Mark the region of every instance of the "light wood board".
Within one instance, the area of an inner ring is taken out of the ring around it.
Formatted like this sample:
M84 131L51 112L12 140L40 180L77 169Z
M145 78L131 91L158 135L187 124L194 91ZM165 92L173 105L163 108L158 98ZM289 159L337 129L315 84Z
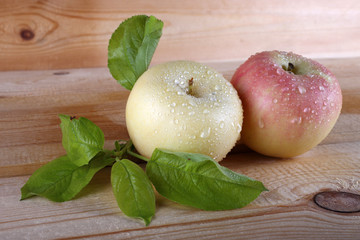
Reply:
M270 191L261 194L259 198L245 208L229 211L208 212L182 206L157 196L157 211L155 217L149 227L145 227L141 222L125 217L118 208L112 193L110 182L110 169L103 169L93 180L74 200L63 203L54 203L42 198L36 197L20 202L20 189L34 170L43 164L64 153L61 144L61 134L57 115L61 113L86 117L98 124L103 130L107 140L106 147L111 148L114 140L127 138L124 113L128 92L112 79L106 68L0 72L0 231L0 239L76 239L80 238L103 239L299 239L360 239L360 213L337 213L319 208L312 200L316 193L328 190L343 191L360 194L360 58L349 58L347 59L318 59L321 63L331 69L338 78L343 92L343 106L341 116L329 136L318 146L301 156L291 159L278 159L265 157L247 150L230 154L221 164L231 169L262 181ZM240 62L212 62L212 66L224 74L229 80Z
M279 0L268 1L264 0L196 0L159 0L155 1L141 0L91 0L87 1L57 0L44 1L32 0L2 0L0 6L0 70L60 69L67 68L101 67L107 65L107 47L111 34L123 20L137 14L153 15L164 21L163 35L154 56L153 62L183 59L206 62L215 61L243 60L258 51L278 49L318 58L337 57L343 58L360 56L360 2L356 0L316 0L291 1Z

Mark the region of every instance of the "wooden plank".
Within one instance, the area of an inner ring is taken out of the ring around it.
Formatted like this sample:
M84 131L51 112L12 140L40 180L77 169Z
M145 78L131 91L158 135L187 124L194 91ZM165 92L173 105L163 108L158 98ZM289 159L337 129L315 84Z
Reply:
M118 139L128 139L124 114L126 102L129 92L120 86L110 75L106 68L94 68L92 69L72 69L57 71L53 70L39 71L20 71L0 72L0 177L30 174L43 164L65 153L61 145L61 132L59 126L58 114L64 114L87 117L94 122L104 131L106 142L105 147L110 150L114 141ZM360 73L360 58L352 59L323 59L319 61L329 67L339 79L343 93L343 108L339 120L330 134L322 143L326 144L344 142L355 142L360 140L360 81L356 78ZM224 74L225 78L230 79L240 62L215 62L210 65Z
M270 191L261 194L259 198L243 209L209 212L179 205L157 195L157 212L149 227L145 227L141 222L125 217L118 208L111 189L109 168L102 170L82 192L72 201L61 203L55 203L39 197L35 197L20 202L20 187L27 181L27 176L0 178L0 213L0 239L82 239L86 238L103 239L220 239L354 239L360 239L360 213L336 213L319 208L312 199L316 193L327 190L343 191L359 193L360 185L360 142L351 142L322 145L303 155L292 159L281 160L262 156L253 152L234 154L222 161L222 165L228 167L233 170L261 180Z
M149 1L127 1L105 0L100 2L95 0L87 1L57 0L45 1L30 0L24 1L2 0L0 10L0 70L60 69L69 68L98 67L107 65L107 45L111 34L124 19L137 14L151 14L163 20L165 24L163 35L154 57L154 62L182 59L187 59L205 62L209 61L242 60L259 51L276 49L290 51L316 58L343 57L360 57L360 4L358 0L313 1L309 0L301 1L226 0L222 1L212 0L195 1L191 0L175 1L171 0Z

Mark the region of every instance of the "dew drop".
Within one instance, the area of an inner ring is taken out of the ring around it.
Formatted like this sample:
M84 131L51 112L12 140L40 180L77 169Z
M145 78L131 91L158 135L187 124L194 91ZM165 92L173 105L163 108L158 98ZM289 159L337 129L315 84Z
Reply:
M196 112L192 111L187 114L190 116L191 116L195 114L195 113Z
M296 124L301 124L302 120L302 117L295 117L297 118L293 118L290 122L293 124L298 123Z
M289 91L289 87L284 87L280 90L283 92Z
M259 128L264 128L264 126L265 126L263 121L261 117L258 121L258 124Z
M304 108L303 112L306 113L310 111L310 108L306 108L308 107Z
M302 86L298 86L298 90L300 94L302 94L306 93L306 89Z
M221 121L219 126L222 130L224 128L225 124L223 121Z
M174 102L173 103L172 102L170 106L172 107L175 107L176 105L176 103Z
M221 90L223 88L219 85L215 85L214 89L217 91Z
M282 74L282 69L278 68L277 67L276 73L280 75Z
M159 132L156 130L153 132L156 134Z
M211 112L207 109L204 109L203 112L205 114L207 114Z
M203 138L207 138L210 134L211 130L209 126L208 128L204 129L200 134L200 137Z
M275 104L279 101L276 99L277 98L273 99L273 103Z
M319 90L322 91L326 90L325 89L323 86L319 86Z
M179 120L178 119L174 119L174 123L177 124L179 123Z
M237 127L237 133L240 133L242 129L242 128L241 124L238 124Z

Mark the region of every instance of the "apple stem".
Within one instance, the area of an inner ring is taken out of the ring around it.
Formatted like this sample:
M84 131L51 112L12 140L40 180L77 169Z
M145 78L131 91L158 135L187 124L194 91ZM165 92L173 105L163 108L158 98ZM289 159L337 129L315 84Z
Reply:
M289 61L287 71L293 72L294 73L295 68L294 64L293 64L290 62Z
M188 88L187 94L192 95L193 95L193 78L191 78L188 82L189 85Z

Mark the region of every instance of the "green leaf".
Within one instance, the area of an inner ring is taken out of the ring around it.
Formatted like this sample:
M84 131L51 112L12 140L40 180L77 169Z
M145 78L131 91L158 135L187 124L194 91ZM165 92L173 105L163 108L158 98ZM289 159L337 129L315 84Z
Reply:
M197 154L174 152L165 150L155 149L151 158L146 167L146 172L158 192L165 197L178 203L206 210L223 210L240 208L245 206L258 197L261 192L267 190L262 183L221 166L211 158L201 154Z
M21 200L37 195L44 197L56 202L61 202L70 200L84 188L90 181L96 172L115 161L110 157L109 153L100 152L97 156L92 159L89 164L79 167L65 155L54 160L37 169L21 189Z
M117 201L119 207L125 215L134 218L141 218L147 226L151 221L151 219L155 213L155 196L153 188L150 181L143 170L136 164L126 159L117 162L113 165L111 173L111 180L113 191Z
M88 164L91 159L99 152L103 149L104 141L104 135L101 129L88 119L81 117L78 119L72 118L66 115L59 115L61 122L60 126L63 134L62 139L62 143L67 153L68 158L72 160L76 165L80 166Z
M138 15L130 18L121 23L111 36L108 47L108 67L113 77L124 87L129 90L131 90L136 81L148 68L157 45L162 34L163 22L153 16Z

